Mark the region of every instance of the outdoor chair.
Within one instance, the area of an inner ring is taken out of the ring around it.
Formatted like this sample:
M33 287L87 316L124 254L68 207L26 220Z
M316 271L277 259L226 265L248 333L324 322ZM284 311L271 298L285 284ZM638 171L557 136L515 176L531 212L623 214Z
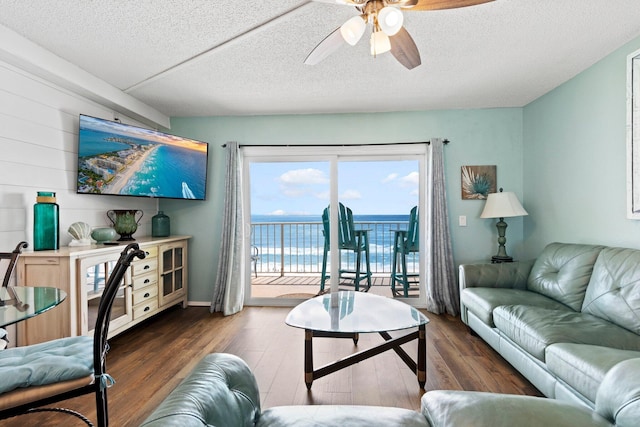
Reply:
M361 282L366 279L367 284L364 291L368 291L371 285L370 255L368 230L356 230L354 224L352 210L340 203L338 211L338 238L339 236L338 248L340 252L339 277L342 279L352 280L355 291L359 291ZM322 213L324 242L323 261L321 279L320 293L324 292L326 280L331 276L327 271L327 262L330 249L330 208L326 207ZM342 268L341 256L343 251L352 252L355 256L355 269ZM364 256L364 263L361 261Z
M97 422L99 427L108 427L107 389L115 382L106 372L106 356L108 349L107 340L111 309L127 269L135 257L142 259L146 257L144 251L140 250L137 243L131 243L123 250L106 284L100 302L93 336L82 336L68 337L32 345L5 349L0 352L0 420L33 412L53 411L73 415L92 427L94 425L83 415L70 409L40 407L82 395L94 393L97 407Z
M408 228L407 230L395 230L394 235L391 282L391 288L394 296L400 294L396 288L396 284L402 285L403 297L408 297L410 289L418 289L415 287L418 283L419 273L413 272L409 273L407 267L407 256L413 253L419 252L419 218L417 205L411 209L410 214Z
M257 279L257 263L260 259L259 250L257 246L253 245L251 247L251 262L254 275Z

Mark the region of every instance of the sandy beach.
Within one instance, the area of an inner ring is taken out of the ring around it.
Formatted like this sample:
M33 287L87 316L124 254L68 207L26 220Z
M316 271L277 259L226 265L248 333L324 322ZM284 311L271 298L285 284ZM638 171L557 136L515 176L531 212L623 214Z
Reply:
M128 182L134 175L135 173L139 171L142 165L149 155L157 149L160 145L156 145L156 146L146 152L130 165L126 166L124 171L120 172L115 176L113 180L109 185L104 187L102 191L103 194L120 194L120 192Z

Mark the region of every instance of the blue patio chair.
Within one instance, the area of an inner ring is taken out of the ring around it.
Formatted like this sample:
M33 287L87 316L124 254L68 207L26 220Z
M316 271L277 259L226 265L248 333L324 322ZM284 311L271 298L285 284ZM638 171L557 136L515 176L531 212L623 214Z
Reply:
M396 284L401 285L403 290L403 296L408 298L410 289L416 289L419 279L419 273L409 273L407 269L407 255L419 252L419 221L418 206L411 208L409 222L407 230L396 230L394 233L393 256L392 260L391 287L393 295L398 295L399 293L396 289Z
M366 285L365 292L369 290L371 283L370 255L368 230L356 230L354 224L352 210L340 203L338 211L338 233L339 239L338 246L341 256L343 251L353 252L355 256L355 269L343 268L340 260L339 277L342 279L352 280L355 291L359 291L361 282L366 279ZM324 292L326 280L330 276L327 270L327 264L328 254L330 250L330 209L328 207L324 209L322 216L323 224L324 246L323 260L320 293ZM362 259L364 256L364 271Z

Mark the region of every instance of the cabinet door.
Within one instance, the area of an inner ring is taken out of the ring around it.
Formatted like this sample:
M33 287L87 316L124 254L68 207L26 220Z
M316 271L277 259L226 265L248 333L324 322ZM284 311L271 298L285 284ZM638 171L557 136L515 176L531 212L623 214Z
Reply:
M78 260L78 281L81 310L82 311L81 322L82 335L93 333L97 317L98 309L106 283L117 262L120 253L112 253L103 255L84 258ZM126 324L132 320L132 300L130 288L123 279L118 290L111 312L110 329L116 329Z
M52 256L39 256L25 257L19 257L17 272L17 283L26 286L49 286L59 288L67 293L67 298L58 306L40 315L17 324L18 339L16 344L22 346L35 344L59 338L78 335L76 310L77 300L75 291L70 276L69 259Z
M186 296L186 281L187 277L186 260L186 253L187 249L186 242L178 242L160 246L160 254L159 258L160 266L160 293L159 298L160 306L166 305Z

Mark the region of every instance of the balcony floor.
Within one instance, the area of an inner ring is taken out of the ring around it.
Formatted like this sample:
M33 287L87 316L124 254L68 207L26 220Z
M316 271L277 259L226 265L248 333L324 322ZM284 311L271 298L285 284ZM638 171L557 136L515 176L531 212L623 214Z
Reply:
M263 298L282 298L286 297L295 298L310 298L317 295L320 289L320 275L316 274L310 275L295 275L289 274L284 276L263 274L258 273L258 277L252 277L252 297ZM372 278L372 286L368 292L388 297L392 297L390 285L391 281L389 275L381 276L374 276ZM410 291L410 297L417 297L418 291ZM353 286L340 286L340 289L348 289L353 290Z

